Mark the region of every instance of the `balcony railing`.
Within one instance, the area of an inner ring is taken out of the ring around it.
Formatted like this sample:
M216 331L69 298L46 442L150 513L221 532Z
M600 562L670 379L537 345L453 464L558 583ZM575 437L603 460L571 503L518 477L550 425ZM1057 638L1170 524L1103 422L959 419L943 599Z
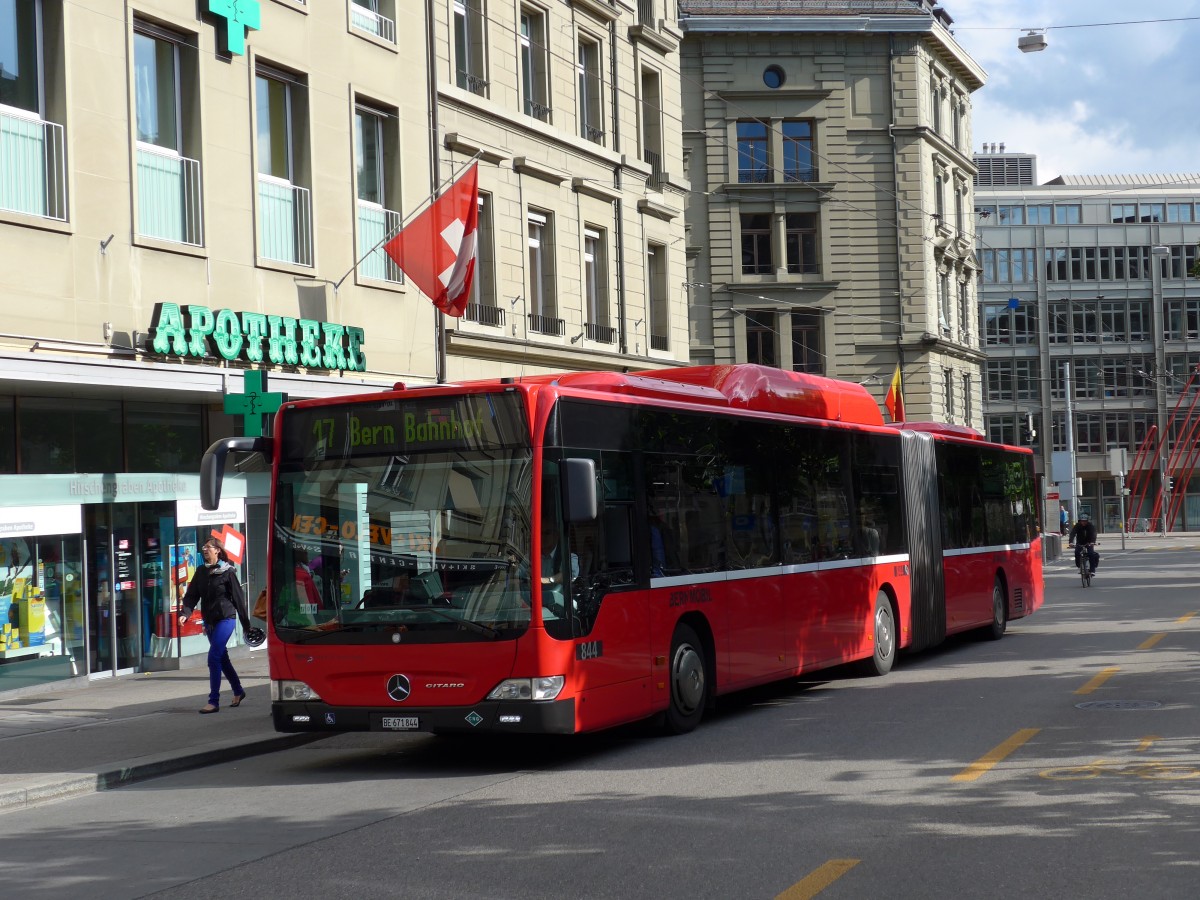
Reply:
M617 332L615 327L608 326L589 323L585 323L585 335L588 340L600 343L609 344L614 344L616 341L616 336Z
M391 19L356 4L354 4L351 13L351 22L354 27L374 35L385 41L392 43L396 43L395 22Z
M585 123L581 127L582 135L586 140L599 144L603 144L605 139L605 130L594 127Z
M313 260L311 205L310 192L306 189L270 176L259 175L259 221L260 255L265 258L310 267Z
M669 339L667 335L650 334L650 346L652 350L665 351L669 350Z
M486 96L487 91L489 86L489 82L481 76L465 70L459 69L457 72L457 82L459 87L477 95Z
M772 173L769 167L747 167L738 169L738 183L769 183L772 179Z
M526 114L543 122L549 122L552 111L551 107L530 98L526 98L525 105Z
M65 143L63 126L31 116L23 116L2 112L0 116L0 209L66 222L67 215Z
M403 283L404 279L403 273L382 248L382 243L398 231L401 221L400 214L375 204L359 201L358 207L360 255L372 247L376 248L359 265L359 274L366 278L395 283Z
M648 150L644 152L644 161L650 165L651 169L651 175L647 183L650 186L655 187L660 186L666 182L666 175L663 166L661 153Z
M480 303L469 303L466 308L465 319L484 325L495 327L503 327L505 323L505 309Z
M536 314L529 314L528 317L530 331L542 334L558 336L562 336L565 332L565 322L562 318L557 318Z
M198 161L149 145L137 146L138 212L138 233L143 236L195 246L203 246L203 231L200 166Z

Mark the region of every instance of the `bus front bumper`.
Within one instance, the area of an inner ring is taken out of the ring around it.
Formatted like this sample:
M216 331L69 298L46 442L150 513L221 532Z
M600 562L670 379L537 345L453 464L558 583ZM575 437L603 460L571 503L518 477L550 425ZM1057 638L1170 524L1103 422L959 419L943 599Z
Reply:
M272 716L275 729L280 732L293 733L365 731L383 732L492 733L537 733L570 734L575 732L575 702L573 698L559 701L485 701L471 706L411 708L334 707L320 702L272 702Z

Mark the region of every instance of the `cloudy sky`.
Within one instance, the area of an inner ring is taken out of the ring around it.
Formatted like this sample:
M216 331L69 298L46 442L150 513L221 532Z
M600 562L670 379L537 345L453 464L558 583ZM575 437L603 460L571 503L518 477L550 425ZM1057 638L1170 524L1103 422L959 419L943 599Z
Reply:
M953 18L955 38L988 73L987 84L973 95L973 141L976 152L986 143L1005 143L1008 151L1037 153L1039 183L1061 174L1200 173L1200 0L1156 0L1137 3L1126 0L948 0L942 5ZM1042 52L1021 53L1016 39L1028 29L1044 29L1048 47ZM1165 21L1143 24L1102 24L1193 17L1194 21Z

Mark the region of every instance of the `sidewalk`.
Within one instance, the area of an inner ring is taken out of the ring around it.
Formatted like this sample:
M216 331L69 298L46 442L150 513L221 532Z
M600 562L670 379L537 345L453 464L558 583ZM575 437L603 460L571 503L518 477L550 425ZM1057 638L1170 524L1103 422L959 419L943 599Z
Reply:
M248 696L236 710L227 706L232 697L224 682L219 714L201 716L196 712L207 702L208 674L206 667L167 672L137 674L59 687L0 701L0 813L55 799L98 791L166 774L291 747L312 741L318 736L277 734L271 722L266 653L260 652L233 661Z

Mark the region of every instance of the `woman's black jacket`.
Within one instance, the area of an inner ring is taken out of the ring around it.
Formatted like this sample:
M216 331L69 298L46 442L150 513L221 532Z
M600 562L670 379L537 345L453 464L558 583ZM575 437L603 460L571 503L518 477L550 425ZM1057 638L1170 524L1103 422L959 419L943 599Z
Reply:
M198 568L184 595L182 602L184 614L190 615L199 603L204 624L211 627L223 620L237 616L245 629L250 627L244 593L238 580L236 568L225 563L214 567L202 566Z

